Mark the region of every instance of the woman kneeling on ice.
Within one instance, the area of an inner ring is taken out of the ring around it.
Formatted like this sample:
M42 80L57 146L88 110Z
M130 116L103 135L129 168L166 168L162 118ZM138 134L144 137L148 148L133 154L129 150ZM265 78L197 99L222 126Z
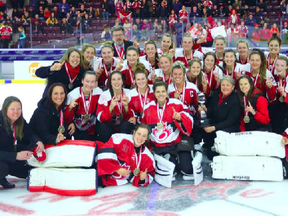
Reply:
M123 185L129 182L131 182L133 186L146 186L152 182L155 171L155 165L153 156L150 151L146 148L144 143L148 140L150 129L148 125L142 124L138 124L133 132L133 135L123 134L118 133L113 135L107 143L98 144L97 166L98 174L100 177L104 186L108 186Z

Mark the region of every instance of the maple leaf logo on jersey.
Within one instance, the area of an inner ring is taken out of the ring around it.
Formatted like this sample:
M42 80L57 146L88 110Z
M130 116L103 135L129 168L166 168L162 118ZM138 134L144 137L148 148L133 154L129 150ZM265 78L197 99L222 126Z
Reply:
M168 123L161 123L163 124L163 128L160 128L158 125L158 123L153 130L152 128L152 133L156 139L160 140L158 141L163 141L173 133L173 128L169 125L166 124Z

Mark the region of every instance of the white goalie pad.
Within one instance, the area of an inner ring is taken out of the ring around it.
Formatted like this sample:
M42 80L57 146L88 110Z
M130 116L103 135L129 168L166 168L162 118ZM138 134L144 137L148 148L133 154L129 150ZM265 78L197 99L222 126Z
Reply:
M155 164L155 181L161 185L165 187L171 188L172 184L173 172L174 172L175 164L164 158L163 157L156 154L154 154Z
M217 156L213 158L212 169L212 178L219 179L247 180L252 180L275 181L283 181L283 172L282 163L279 158L263 157L258 156L250 157L223 156Z
M217 131L216 133L217 137L215 138L214 143L215 151L221 154L231 156L273 156L281 158L285 158L285 150L284 146L281 142L282 136L274 133L257 131L247 132L233 133L229 133L222 131Z
M31 157L28 161L29 165L36 167L52 167L57 168L57 167L61 168L66 167L91 167L95 160L96 146L96 142L91 141L77 140L65 140L55 145L45 145L45 149L47 157L45 161L39 162L35 157Z
M67 169L53 168L35 168L30 171L28 182L28 190L31 192L38 192L43 191L61 195L72 196L85 196L92 195L96 194L97 188L97 175L95 169L75 169L71 168Z
M203 180L204 174L203 175L202 162L203 155L202 153L202 149L201 145L197 144L198 145L194 145L195 150L197 150L193 159L192 163L194 178L194 186L196 186L200 184Z

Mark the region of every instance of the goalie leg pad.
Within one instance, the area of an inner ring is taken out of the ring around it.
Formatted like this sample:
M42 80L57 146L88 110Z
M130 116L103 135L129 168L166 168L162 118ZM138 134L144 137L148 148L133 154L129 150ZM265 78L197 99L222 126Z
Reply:
M91 167L95 160L96 147L96 143L91 141L77 140L65 140L56 145L45 145L45 149L47 157L44 162L40 162L33 157L28 160L29 165L36 167L52 167L56 168L71 167Z
M223 179L246 180L253 180L276 181L283 181L283 174L282 163L280 159L276 158L255 156L253 157L219 156L213 157L212 170L212 178L219 179Z
M49 168L35 168L30 171L28 182L28 190L31 192L35 192L44 191L56 194L70 196L85 196L92 195L96 194L97 189L97 185L96 170L94 169L71 169Z
M231 134L223 131L217 131L216 133L217 137L215 139L214 145L216 152L224 155L235 156L257 156L255 155L264 156L273 156L281 158L285 158L285 150L283 145L281 142L282 136L274 133L257 131L248 132L232 133Z

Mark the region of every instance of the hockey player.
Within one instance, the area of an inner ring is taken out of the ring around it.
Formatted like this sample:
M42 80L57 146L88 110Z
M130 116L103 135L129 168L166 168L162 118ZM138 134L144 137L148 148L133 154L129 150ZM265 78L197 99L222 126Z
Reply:
M248 76L244 76L240 77L239 82L239 86L238 93L241 104L242 112L240 124L241 131L256 131L254 130L263 131L271 131L270 119L268 109L268 102L266 98L262 96L262 94L254 87L252 79Z
M99 98L103 90L97 87L97 76L94 71L85 71L82 81L83 87L78 87L68 94L68 96L66 104L66 108L64 113L65 121L68 122L74 122L76 129L74 136L76 140L92 140L90 141L96 140L95 132L96 118L96 112Z
M153 177L155 173L155 167L153 155L151 153L145 145L148 139L150 130L149 126L142 124L138 124L133 132L133 135L123 134L115 134L111 137L107 143L99 144L97 159L97 168L98 174L102 180L102 184L105 186L123 185L131 182L133 186L139 187L149 185L153 181Z
M147 104L144 108L142 119L142 123L148 124L152 131L150 133L152 146L155 153L162 156L168 160L176 165L179 163L179 167L183 175L183 178L189 180L193 179L192 176L193 171L192 166L192 157L191 152L193 149L193 143L185 143L188 145L182 145L182 135L190 136L192 131L193 123L193 118L186 112L187 108L182 102L177 99L172 98L168 99L168 88L167 83L160 81L156 81L153 86L154 94L156 99ZM179 161L176 159L179 158Z
M103 142L107 142L113 133L117 131L121 133L125 133L130 134L134 126L133 124L128 122L123 113L128 111L128 104L130 100L130 90L123 88L124 83L123 74L119 71L114 71L110 74L109 83L109 89L103 92L100 97L98 102L97 113L97 119L100 123L96 125L101 129L99 136L99 140Z

